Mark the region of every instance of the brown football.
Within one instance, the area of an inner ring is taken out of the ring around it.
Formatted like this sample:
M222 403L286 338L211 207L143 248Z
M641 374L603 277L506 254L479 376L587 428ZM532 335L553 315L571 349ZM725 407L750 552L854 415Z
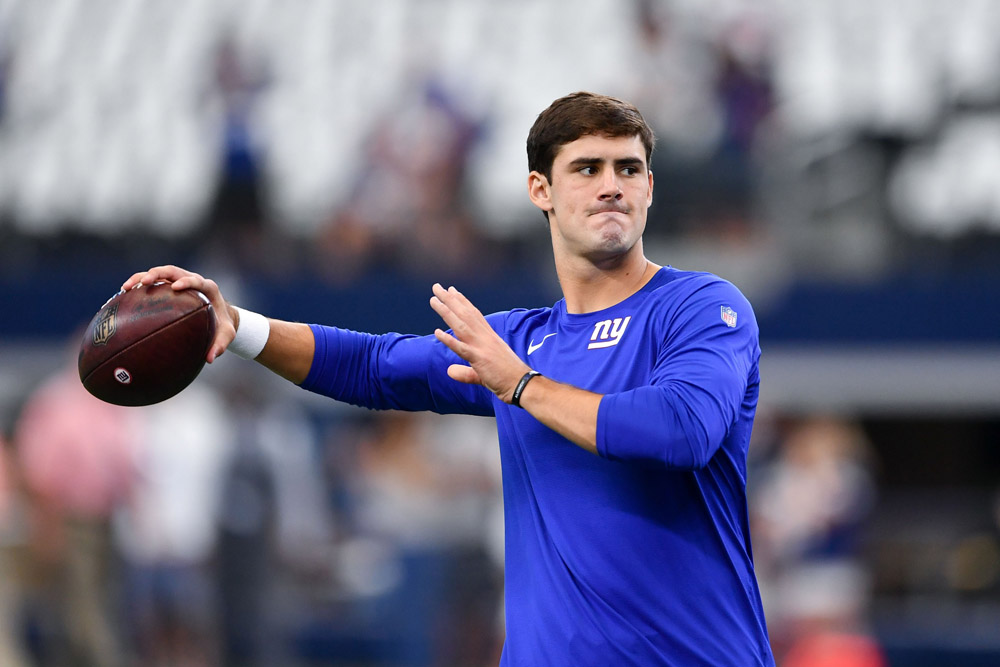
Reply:
M118 293L102 306L88 326L82 342L78 360L78 368L81 380L88 391L99 399L118 405L139 406L158 403L175 395L191 383L201 371L215 332L215 319L212 306L202 293L194 290L175 291L166 283L155 283Z

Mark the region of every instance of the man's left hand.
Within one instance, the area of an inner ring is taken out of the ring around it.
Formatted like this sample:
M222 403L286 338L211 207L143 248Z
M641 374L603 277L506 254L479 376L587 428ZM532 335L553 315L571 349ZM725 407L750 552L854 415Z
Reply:
M432 288L434 295L430 300L430 305L452 330L453 335L437 328L434 333L436 338L470 365L453 364L448 369L448 375L457 381L483 385L505 402L510 403L515 388L521 377L531 369L519 358L505 341L495 332L481 312L460 292L454 287L445 288L436 282Z

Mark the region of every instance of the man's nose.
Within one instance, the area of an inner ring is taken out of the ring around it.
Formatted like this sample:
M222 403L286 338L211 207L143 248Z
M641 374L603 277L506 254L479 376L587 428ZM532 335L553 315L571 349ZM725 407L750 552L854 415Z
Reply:
M613 199L616 200L623 198L623 193L619 182L618 175L611 171L606 173L602 180L601 187L600 199L605 200Z

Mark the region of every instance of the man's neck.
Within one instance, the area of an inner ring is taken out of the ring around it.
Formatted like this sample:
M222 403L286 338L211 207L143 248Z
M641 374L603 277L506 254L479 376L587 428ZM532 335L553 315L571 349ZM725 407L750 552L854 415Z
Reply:
M610 261L602 266L587 262L577 262L571 266L557 262L556 270L566 303L567 312L577 314L594 312L616 305L641 289L661 267L648 261L638 247L638 252L631 253L617 262Z

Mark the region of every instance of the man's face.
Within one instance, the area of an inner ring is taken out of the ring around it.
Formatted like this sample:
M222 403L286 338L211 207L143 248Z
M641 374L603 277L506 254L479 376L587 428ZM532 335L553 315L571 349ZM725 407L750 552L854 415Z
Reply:
M534 203L549 214L555 251L597 262L618 257L630 251L641 237L645 227L647 210L652 200L653 177L646 163L644 145L638 136L612 138L599 135L586 135L561 147L553 162L551 183L544 175L533 172L529 177L529 194Z

